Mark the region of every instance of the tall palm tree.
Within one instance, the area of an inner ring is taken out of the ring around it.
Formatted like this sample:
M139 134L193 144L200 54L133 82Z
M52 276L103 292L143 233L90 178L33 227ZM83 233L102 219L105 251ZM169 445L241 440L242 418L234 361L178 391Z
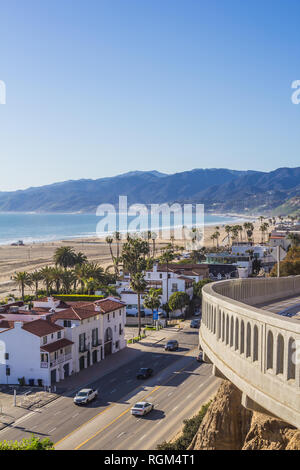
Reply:
M174 258L174 254L172 249L166 249L163 254L160 258L163 263L166 263L167 267L167 286L166 284L167 290L167 302L168 304L169 296L169 291L168 287L169 283L169 262L173 260Z
M138 297L138 336L140 336L141 332L141 302L141 296L144 292L146 288L147 284L147 283L144 278L144 274L142 272L138 272L131 277L130 286L135 293L137 293Z
M51 272L50 276L52 280L55 285L57 294L61 293L60 292L60 288L64 271L60 267L56 266L55 267L51 267Z
M27 286L31 286L32 282L30 276L27 272L23 271L25 272L16 272L14 276L13 275L13 280L17 283L21 292L21 294L23 302L24 302L24 295L25 287Z
M154 232L151 233L152 245L152 256L154 259L155 255L155 240L156 242L157 234Z
M55 264L65 268L71 267L75 266L77 259L77 255L72 247L68 246L64 246L66 247L61 247L57 248L54 254L54 260Z
M113 265L114 266L115 274L118 275L118 269L115 257L114 256L112 251L112 247L113 237L111 236L107 236L105 240L106 240L106 242L109 246L111 256Z
M42 279L46 287L47 296L49 296L51 292L51 287L53 283L53 272L51 267L47 266L46 266L41 269L41 271Z
M30 278L32 282L32 283L35 287L35 293L36 299L38 296L38 292L39 282L42 281L42 275L41 271L38 271L38 270L31 273L30 274Z
M231 237L230 236L232 228L230 225L226 225L225 227L225 231L227 234L229 244L228 242L229 246L230 245L230 241Z

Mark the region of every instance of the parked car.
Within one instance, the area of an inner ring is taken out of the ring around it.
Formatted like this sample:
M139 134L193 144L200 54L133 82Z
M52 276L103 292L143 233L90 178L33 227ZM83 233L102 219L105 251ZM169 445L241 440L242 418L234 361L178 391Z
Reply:
M202 351L200 351L196 359L198 362L202 363L203 361L203 355Z
M192 321L191 319L190 326L192 328L199 328L200 326L200 320L198 319L193 319Z
M146 379L150 377L153 373L153 370L150 368L142 368L138 371L137 375L137 379Z
M74 398L74 403L78 405L80 405L87 404L98 396L98 390L92 389L83 389L79 391Z
M148 402L137 402L131 409L131 414L134 415L142 416L147 414L154 409L154 405Z
M178 350L179 345L177 340L169 340L166 344L164 349L168 351L174 351Z

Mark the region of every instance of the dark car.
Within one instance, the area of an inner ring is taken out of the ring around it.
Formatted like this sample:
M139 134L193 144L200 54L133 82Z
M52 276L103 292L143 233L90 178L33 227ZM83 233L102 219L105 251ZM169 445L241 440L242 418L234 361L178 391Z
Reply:
M165 350L170 351L174 351L178 350L179 345L177 340L170 340L166 343L165 348Z
M200 351L196 359L199 363L202 363L203 361L203 355L202 351Z
M153 370L150 368L142 368L138 371L137 375L137 379L144 379L148 378L153 374Z
M192 321L191 319L190 327L193 328L199 328L200 326L200 320L198 319L193 319Z

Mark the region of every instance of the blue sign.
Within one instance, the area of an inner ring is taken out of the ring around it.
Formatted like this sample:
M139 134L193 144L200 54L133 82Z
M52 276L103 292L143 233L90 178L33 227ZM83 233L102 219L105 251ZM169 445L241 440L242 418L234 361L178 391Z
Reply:
M158 310L153 310L153 320L158 320L159 318Z

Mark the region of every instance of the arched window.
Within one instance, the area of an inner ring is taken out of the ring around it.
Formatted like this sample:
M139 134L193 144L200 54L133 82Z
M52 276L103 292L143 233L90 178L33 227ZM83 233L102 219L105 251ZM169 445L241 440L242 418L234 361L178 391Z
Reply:
M240 353L243 354L244 352L244 339L245 341L244 334L244 322L242 319L241 323L241 327L240 342Z
M276 367L276 374L283 374L284 364L284 339L282 335L280 333L277 338L277 342Z
M251 326L249 322L247 324L246 341L246 357L251 357Z
M269 330L267 337L267 369L273 369L273 333Z
M294 381L295 377L295 348L296 346L294 338L289 338L288 347L288 380L293 379Z
M227 313L226 318L226 346L229 342L229 317Z
M218 318L217 333L217 339L219 340L221 336L221 313L222 312L218 311Z
M234 329L234 322L233 317L231 317L230 324L230 347L234 346L233 345L233 341Z
M258 361L258 328L255 324L254 329L254 334L253 351L253 361Z
M222 341L224 341L225 337L225 315L223 311L222 318Z
M239 322L238 318L236 318L235 323L235 350L238 350L239 346Z

